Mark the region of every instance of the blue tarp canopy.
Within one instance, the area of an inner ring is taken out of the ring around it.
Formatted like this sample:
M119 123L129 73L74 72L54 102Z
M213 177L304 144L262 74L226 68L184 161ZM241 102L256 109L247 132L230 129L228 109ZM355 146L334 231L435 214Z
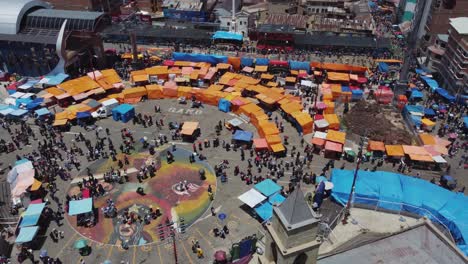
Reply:
M12 108L7 108L5 109L0 110L0 115L5 116L6 116L12 112L13 112L16 110Z
M406 105L404 109L404 112L408 113L412 112L415 113L419 113L423 114L424 112L424 107L419 105Z
M378 67L380 72L388 72L389 68L389 65L387 63L383 62L379 62L379 63Z
M421 76L421 77L432 90L433 91L434 91L439 88L439 84L433 79L429 77Z
M231 104L230 101L223 98L221 99L220 100L218 104L218 109L221 111L226 113L230 111Z
M272 204L281 204L286 198L279 193L277 193L275 194L268 199L268 201Z
M23 214L23 216L28 215L40 215L44 209L46 205L46 203L41 203L37 204L30 204L26 210ZM26 161L24 162L28 162L30 160L25 159ZM18 165L17 163L16 165Z
M277 193L281 190L281 187L272 180L270 179L265 179L259 183L255 184L254 188L267 197L269 197Z
M254 209L257 214L261 219L265 221L271 219L271 218L273 215L273 206L269 202L265 202Z
M33 226L31 227L26 227L20 228L20 231L17 237L16 238L15 243L26 243L32 241L37 233L39 229L39 227L37 226Z
M305 62L295 61L290 60L289 63L291 71L292 70L306 70L309 74L310 70L310 64L309 62Z
M19 107L22 105L28 106L27 105L32 102L33 102L33 99L29 98L19 98L14 102L16 102L16 106Z
M39 106L43 103L44 99L45 98L37 98L33 100L26 105L26 108L29 110L31 110Z
M177 61L181 61L202 62L207 62L213 65L215 65L219 63L227 63L228 61L228 57L226 56L211 55L201 54L195 54L197 53L190 54L186 53L174 52L173 55L173 60Z
M53 86L61 84L63 81L69 77L69 75L64 73L59 73L55 75L48 75L44 77L48 80L47 81L46 84L49 85Z
M91 212L92 210L93 205L92 198L85 198L87 199L77 200L71 200L69 204L69 215L71 216L86 213Z
M249 67L253 65L254 61L254 59L253 58L243 57L241 59L241 66L247 66Z
M0 110L4 110L5 109L10 108L10 106L5 104L0 104Z
M28 80L27 82L19 86L18 87L19 90L26 90L32 88L35 84L39 82L39 80Z
M8 114L14 117L21 117L27 114L29 112L26 110L22 109L18 109Z
M436 93L437 93L444 98L450 102L454 102L456 98L455 96L450 95L448 91L442 88L438 88L437 90L436 88Z
M135 114L135 110L133 106L128 104L121 104L113 109L112 111L113 119L116 121L120 121L124 122L124 123L129 121L133 118Z
M431 108L425 108L424 110L424 114L427 116L434 116L436 115L435 111Z
M18 160L15 162L15 166L22 165L20 164L29 163L27 162L31 163L32 166L32 164L30 160L25 158L24 158L20 160Z
M410 99L422 99L423 97L423 93L416 89L413 89L411 93Z
M41 215L40 214L38 215L30 215L22 216L20 225L18 226L21 227L25 227L38 225L37 224Z
M37 110L35 110L35 113L38 117L50 114L52 113L46 108L41 108Z
M78 119L90 118L91 116L91 114L90 113L85 111L86 112L77 112L76 117Z
M421 116L411 115L410 117L412 122L417 126L420 126L422 123L422 118Z
M252 141L253 135L253 133L248 131L238 130L237 129L233 136L233 140L239 141L243 141L248 142Z
M363 91L361 90L356 90L358 89L354 90L351 91L353 99L354 97L359 98L363 96Z
M243 39L243 35L241 34L224 31L217 31L212 37L212 39L222 39L231 40L242 41Z
M269 59L265 58L256 58L255 63L256 65L261 66L265 66L269 65Z
M466 117L463 117L465 128L468 128L468 116L464 116Z
M416 73L421 75L425 74L425 71L422 69L418 69L420 68L416 69L415 70Z
M360 170L356 180L355 199L355 203L362 204L371 205L390 210L397 211L401 210L425 216L437 223L440 222L449 228L451 233L458 245L462 248L466 247L466 243L468 240L468 225L466 225L466 219L468 219L468 197L461 193L454 193L430 182L400 174L380 171L374 172ZM336 169L332 171L331 181L335 184L331 196L339 203L346 204L348 199L353 179L354 172L350 170L342 170Z
M346 86L342 86L342 88L341 86L342 92L351 92L351 91L350 87Z

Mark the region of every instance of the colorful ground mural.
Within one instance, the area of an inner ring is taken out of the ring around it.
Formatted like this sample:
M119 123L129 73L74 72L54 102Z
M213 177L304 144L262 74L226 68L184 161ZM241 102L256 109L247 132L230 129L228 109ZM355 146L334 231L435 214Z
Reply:
M94 198L94 206L99 214L97 224L92 228L77 226L76 216L67 216L69 223L82 235L100 243L121 245L122 241L127 241L128 245L141 245L159 241L158 225L163 224L168 218L176 222L183 216L187 227L195 222L210 206L210 201L207 190L210 184L214 192L216 188L216 177L213 170L206 161L197 161L190 164L189 159L190 152L184 149L179 148L172 152L176 160L168 165L166 158L166 150L160 150L160 156L161 166L153 178L148 178L139 184L136 177L138 169L145 163L157 160L157 155L153 156L146 152L136 152L127 156L130 164L127 168L129 179L129 183L106 183L101 178L100 182L107 192L103 197ZM150 207L154 209L159 208L163 215L147 224L137 222L131 225L122 223L117 217L111 218L105 218L101 208L106 207L106 201L111 197L120 213L127 208L143 217L148 212ZM97 161L91 169L96 179L111 167L118 168L117 162L110 160ZM68 194L73 195L80 192L79 188L76 183L71 185ZM177 187L180 182L187 181L188 190L180 191ZM206 179L201 181L199 172L202 168L205 172ZM138 186L144 189L145 195L136 194ZM123 160L123 155L117 158Z

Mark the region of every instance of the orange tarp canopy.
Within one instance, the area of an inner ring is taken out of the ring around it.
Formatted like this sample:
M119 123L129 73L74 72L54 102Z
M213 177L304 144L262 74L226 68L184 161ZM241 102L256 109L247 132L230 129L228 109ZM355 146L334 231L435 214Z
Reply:
M228 57L228 63L232 65L235 71L236 69L236 71L240 70L241 65L241 61L240 57Z
M385 145L385 149L388 156L400 157L404 156L404 154L403 147L400 145Z
M424 147L420 146L403 145L403 150L405 154L410 155L430 155L429 153Z
M262 79L269 80L273 79L275 77L273 75L269 74L261 74L260 78Z
M65 93L66 92L62 90L57 88L58 87L50 87L52 88L48 88L44 90L51 94L55 96L57 96Z
M270 81L270 83L269 81L266 85L270 87L274 87L278 86L278 83Z
M104 80L109 83L114 84L118 83L122 81L120 77L117 72L113 69L107 69L101 71L102 76L104 76Z
M278 128L277 128L275 124L265 120L261 120L263 121L259 121L260 130L262 131L265 136L268 135L272 135L279 134L280 132Z
M329 151L342 152L343 150L343 146L342 144L330 141L326 141L325 145L325 149Z
M349 75L348 73L330 72L327 75L328 80L337 81L343 81L343 82L351 80L349 79Z
M230 69L231 65L232 64L224 63L218 63L216 66L217 69L220 70L226 70Z
M53 124L53 126L57 126L66 125L68 121L67 119L56 119Z
M153 66L155 67L147 68L146 67L145 72L150 75L164 75L168 74L168 66Z
M140 75L132 75L131 78L132 82L147 82L149 80L149 76L147 74L144 74Z
M197 122L184 122L184 125L183 123L181 134L186 135L193 135L193 134L197 128L198 130L199 123Z
M60 88L64 90L72 96L98 88L99 88L99 84L86 75L82 77L67 81L58 85L58 88Z
M340 123L340 122L337 115L335 114L324 114L324 118L329 124L330 128L335 129L339 129Z
M255 67L254 71L259 72L267 72L268 68L268 66L255 66Z
M312 144L320 146L323 146L325 143L326 142L325 139L313 137L311 143L312 141Z
M432 162L434 161L432 157L430 156L432 155L423 155L413 154L409 154L410 159L414 161Z
M286 77L285 81L291 83L295 83L296 81L296 77Z
M139 87L129 88L122 91L122 92L124 99L135 98L146 96L148 95L146 88L142 86Z
M311 62L310 65L311 67L320 69L324 69L328 71L345 71L350 72L348 71L355 72L365 72L369 69L366 67L359 66L344 64L329 63Z
M280 143L282 142L281 136L277 134L270 134L265 136L266 140L269 145Z
M190 77L191 80L197 80L199 76L199 71L197 70L195 70L191 72Z
M446 147L439 145L424 145L424 148L434 156L436 156L431 152L436 152L437 154L435 155L440 155L438 154L444 155L448 155L448 151Z
M183 67L189 67L194 66L197 64L187 61L175 61L174 64L174 66Z
M327 134L326 140L336 142L341 144L345 144L346 137L346 133L344 132L337 131L333 130L329 130Z
M385 146L384 142L378 141L369 140L368 143L368 150L373 151L380 151L384 152L385 150Z
M161 99L164 97L163 94L163 90L162 86L158 85L147 85L146 88L148 94L148 98L151 99Z
M419 138L420 138L424 146L425 145L436 145L436 138L432 135L425 133L421 133L420 135L419 133Z
M181 74L181 69L178 67L173 67L168 70L168 74L172 74L179 75Z
M224 86L222 85L217 84L213 84L209 86L208 89L208 90L212 90L217 91L223 90Z
M291 114L298 111L302 111L302 105L296 102L289 102L291 103L283 104L280 106L282 110L288 114Z
M284 148L283 144L279 143L280 144L274 144L270 146L273 152L276 153L285 151L285 146Z

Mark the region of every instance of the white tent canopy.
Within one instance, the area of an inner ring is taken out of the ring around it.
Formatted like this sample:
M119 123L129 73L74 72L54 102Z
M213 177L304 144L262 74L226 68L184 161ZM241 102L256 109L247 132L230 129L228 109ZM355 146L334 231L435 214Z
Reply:
M239 196L238 199L249 206L249 207L253 208L257 205L267 199L266 198L266 197L256 190L254 189L252 189L248 191Z
M324 119L319 119L321 120L317 120L313 123L315 123L315 127L316 126L319 128L325 128L329 126L329 123Z
M435 162L438 163L447 163L447 162L442 156L438 155L439 156L434 156L432 157Z
M327 137L327 133L318 131L314 132L314 133L313 137L316 138L326 139Z

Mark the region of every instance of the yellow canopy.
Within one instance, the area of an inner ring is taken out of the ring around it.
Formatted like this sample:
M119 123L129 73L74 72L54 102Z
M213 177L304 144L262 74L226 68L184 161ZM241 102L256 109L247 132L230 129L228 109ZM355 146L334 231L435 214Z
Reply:
M268 68L268 66L255 66L255 71L258 72L267 72Z
M346 137L346 133L338 131L332 130L328 130L328 132L326 138L327 140L332 141L338 143L345 144Z
M400 145L385 145L385 149L388 156L399 157L400 157L404 156L404 152L402 146Z
M270 146L271 148L274 153L278 153L284 151L285 151L285 146L284 148L283 144L279 143L278 144L274 144Z
M66 125L68 121L67 119L58 119L60 120L55 120L53 124L53 126L59 126Z
M35 191L39 189L42 185L42 182L37 180L37 179L34 178L34 181L30 188L31 191Z

